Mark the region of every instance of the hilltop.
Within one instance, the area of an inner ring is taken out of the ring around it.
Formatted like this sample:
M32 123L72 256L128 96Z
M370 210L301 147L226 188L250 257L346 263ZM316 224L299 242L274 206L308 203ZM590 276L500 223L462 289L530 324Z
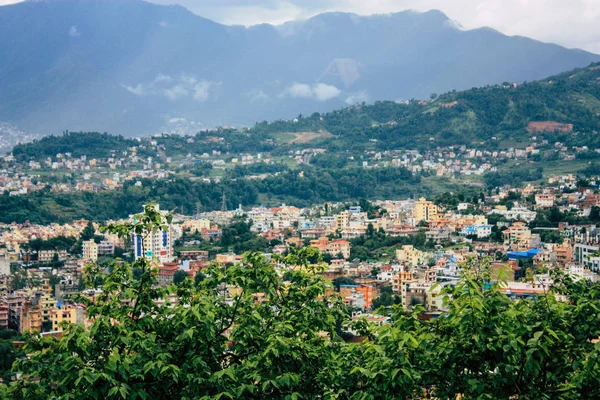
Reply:
M520 84L510 82L463 91L452 91L425 101L414 100L403 102L376 102L370 105L362 104L323 114L317 113L292 120L257 123L251 132L276 138L285 133L316 131L327 131L335 137L321 140L321 144L331 148L350 149L370 147L382 149L403 148L427 148L460 144L480 144L484 147L495 147L502 141L520 141L535 132L573 145L598 145L600 129L600 62L587 67L573 70L537 81ZM551 121L546 124L538 124L545 121Z

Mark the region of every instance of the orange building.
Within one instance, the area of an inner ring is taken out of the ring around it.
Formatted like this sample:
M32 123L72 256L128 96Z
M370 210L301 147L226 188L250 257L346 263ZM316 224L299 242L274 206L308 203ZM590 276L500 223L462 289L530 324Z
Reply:
M411 272L405 271L400 271L398 274L392 277L392 288L393 292L398 293L402 292L401 288L402 282L407 281L413 280L415 275Z
M331 241L326 237L321 237L310 241L310 247L317 249L324 253L327 253L334 257L341 253L344 259L350 258L350 252L351 246L349 241L340 239Z

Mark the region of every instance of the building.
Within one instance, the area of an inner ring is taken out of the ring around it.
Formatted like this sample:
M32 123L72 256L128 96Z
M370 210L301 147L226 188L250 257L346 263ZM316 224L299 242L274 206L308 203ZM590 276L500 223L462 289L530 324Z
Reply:
M310 247L317 249L334 257L341 254L344 259L350 258L350 251L351 247L350 243L346 240L340 239L331 241L326 237L322 237L310 241Z
M53 261L56 254L57 258L62 261L67 259L67 251L65 250L40 250L38 253L38 261L42 263L49 263Z
M234 265L242 261L241 256L233 254L234 253L225 253L221 254L217 254L216 257L216 261L217 263Z
M415 278L413 273L408 271L403 270L399 272L398 273L398 274L392 277L392 289L394 293L401 293L402 289L401 287L403 282L406 281L411 281Z
M19 331L20 323L20 316L21 308L25 302L25 298L20 296L10 296L5 299L5 303L8 305L8 320L7 329Z
M411 245L403 245L401 249L396 249L396 259L401 262L414 266L420 265L426 263L427 259L427 254L424 252L417 249Z
M97 252L98 256L110 256L114 255L115 251L115 245L112 241L105 240L97 244L98 248Z
M553 193L539 193L535 195L535 202L537 206L544 208L549 208L554 206L555 196Z
M96 262L98 258L98 246L93 239L89 239L91 240L85 241L83 243L83 260L90 262Z
M164 262L159 268L158 277L157 275L158 284L164 286L168 285L173 283L173 279L175 274L179 269L178 263L174 262Z
M0 275L10 275L10 259L8 254L7 253L3 253L1 254L0 255Z
M413 216L417 224L422 221L429 222L437 218L438 214L438 207L432 201L428 201L424 198L420 198L415 204L413 210Z
M183 230L188 230L192 233L200 232L204 229L209 230L211 227L211 221L206 219L195 219L193 220L189 220L184 222L182 225Z
M522 220L529 223L535 219L537 215L537 213L519 205L515 204L515 205L511 210L507 210L500 213L505 216L506 219L511 220Z
M86 325L89 321L86 320L86 314L85 309L79 306L73 305L60 305L60 309L51 310L52 331L62 331L61 324L65 322L67 323L74 324Z
M42 332L42 318L39 304L38 299L32 299L31 301L25 302L21 308L20 317L20 332L23 333L33 331L38 332Z
M57 301L52 297L47 295L43 295L39 300L39 306L42 320L42 324L51 324L52 315L51 317L51 311L55 309L57 305Z
M173 257L172 240L172 225L167 222L166 217L168 212L159 210L159 205L155 205L155 210L160 212L163 216L163 223L167 226L166 230L158 230L155 232L146 232L140 235L134 234L131 236L134 244L134 251L135 259L144 258L156 258L163 263L172 261Z
M526 224L522 222L514 222L508 229L503 232L504 238L504 244L508 244L527 245L532 235L530 230Z
M492 231L492 225L471 225L463 227L460 233L461 235L466 236L475 236L479 239L487 238L491 235Z
M590 245L579 243L575 243L575 261L579 264L583 265L595 272L600 272L600 245Z
M2 301L0 301L0 330L4 329L8 329L9 310L9 306L6 302Z

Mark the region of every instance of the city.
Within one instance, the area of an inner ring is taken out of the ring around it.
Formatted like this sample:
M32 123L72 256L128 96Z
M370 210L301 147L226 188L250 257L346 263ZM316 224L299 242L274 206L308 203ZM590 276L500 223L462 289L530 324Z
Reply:
M366 2L354 0L0 0L0 400L111 400L181 399L185 400L584 399L600 399L600 33L598 1L392 0Z

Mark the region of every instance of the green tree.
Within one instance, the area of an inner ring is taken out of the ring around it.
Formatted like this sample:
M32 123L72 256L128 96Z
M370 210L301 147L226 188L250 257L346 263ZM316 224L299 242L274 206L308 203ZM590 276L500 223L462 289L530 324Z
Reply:
M333 279L333 285L336 290L339 291L341 285L356 285L356 284L355 280L349 277L340 277Z
M189 274L185 271L183 270L179 270L177 271L176 271L173 277L173 283L177 285L183 282L187 279L189 278Z
M62 339L30 336L24 350L30 357L18 361L14 367L26 377L7 387L0 388L0 397L15 399L48 398L109 399L188 398L280 398L319 397L328 384L327 360L337 349L336 321L346 315L344 305L335 298L323 302L327 281L315 273L321 268L312 266L308 260L317 250L304 248L275 258L280 265L287 265L293 272L294 285L283 285L270 262L260 255L252 253L245 255L243 263L223 269L216 265L208 268L205 279L196 287L189 280L164 288L157 286L156 270L151 260L142 258L132 264L115 263L106 275L94 264L87 267L86 279L89 286L95 286L97 274L104 278L103 290L94 301L81 296L79 301L86 305L92 323L88 330L79 325L64 324ZM165 228L162 216L148 205L143 214L137 215L136 222L108 226L106 231L124 236L133 232L142 235ZM132 278L132 265L143 272L138 280ZM179 299L177 305L165 300L174 293ZM241 289L228 293L228 287Z
M90 220L87 225L82 232L80 236L81 241L86 241L94 238L95 234L95 229L92 222Z

